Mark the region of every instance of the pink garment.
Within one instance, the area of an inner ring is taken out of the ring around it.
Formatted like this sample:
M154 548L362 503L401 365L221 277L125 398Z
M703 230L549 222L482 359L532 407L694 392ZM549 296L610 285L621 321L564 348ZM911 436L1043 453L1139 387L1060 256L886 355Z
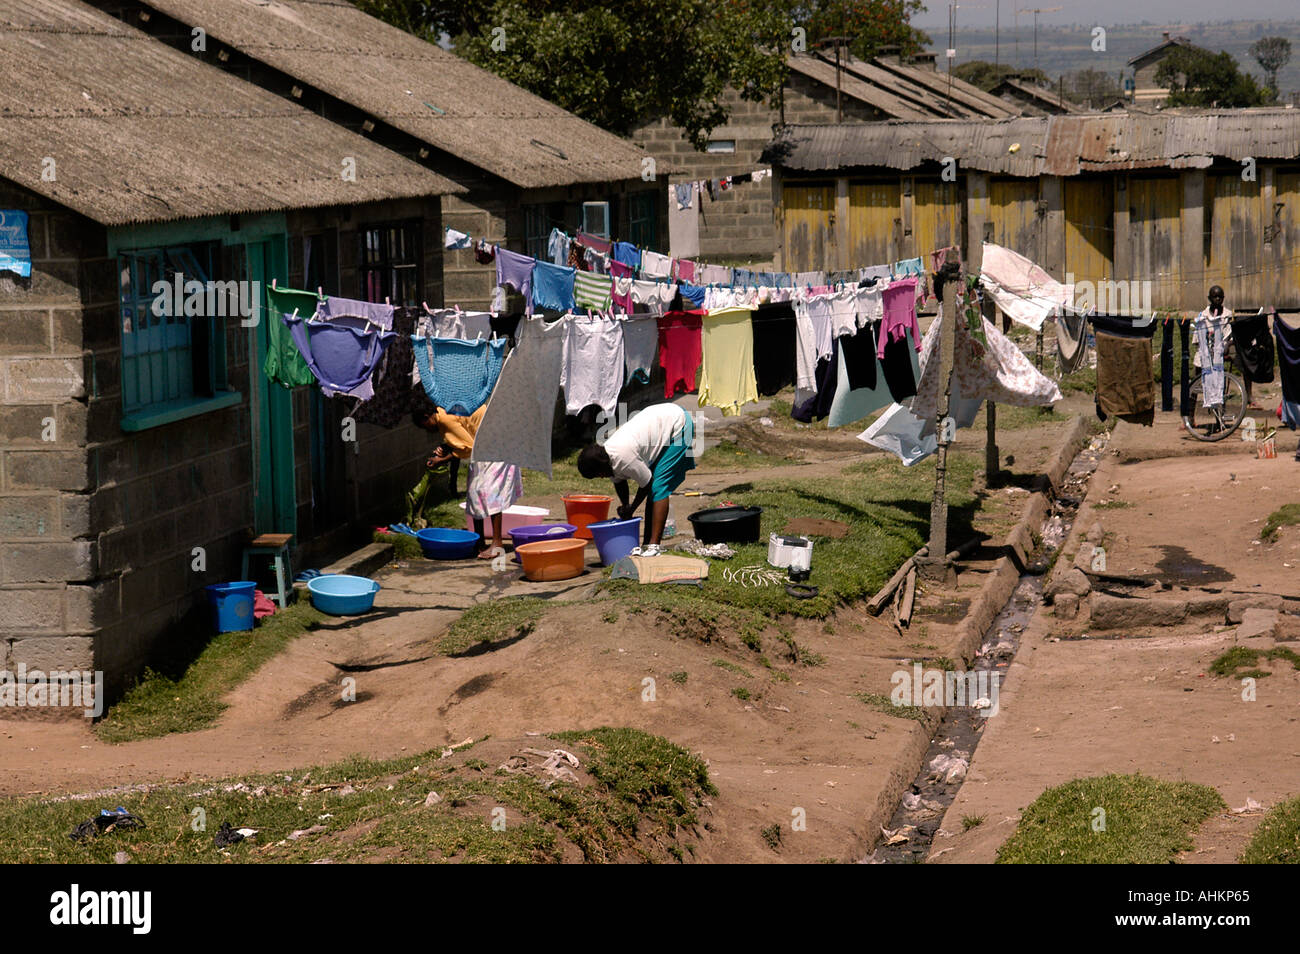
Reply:
M832 291L832 286L828 285L818 285L816 286L812 286L808 291L809 295L821 295L830 294Z
M609 263L610 274L614 280L613 285L612 300L613 304L623 309L623 311L630 314L633 309L633 304L631 292L631 282L634 270L630 265L611 259ZM623 278L627 281L618 281Z
M918 280L915 276L892 282L882 293L883 316L877 341L878 345L877 352L878 358L883 359L886 344L901 339L910 331L916 351L920 350L921 337L916 317L915 299Z
M254 590L254 616L255 620L259 620L267 616L273 615L277 609L276 604L265 594L259 590Z
M696 269L693 261L679 259L676 263L676 276L678 280L694 283Z

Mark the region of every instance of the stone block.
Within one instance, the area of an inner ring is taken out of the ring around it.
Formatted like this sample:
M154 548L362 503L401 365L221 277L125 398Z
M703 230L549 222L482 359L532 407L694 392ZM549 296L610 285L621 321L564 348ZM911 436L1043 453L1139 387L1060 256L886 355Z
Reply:
M71 634L92 634L117 621L120 616L120 583L114 579L107 582L92 586L68 586L65 591L65 609L64 624L67 632Z
M48 490L83 491L89 488L88 457L86 451L42 450L10 451L5 454L6 489L11 490Z
M1227 609L1226 621L1231 624L1238 624L1242 623L1248 610L1254 608L1281 610L1283 606L1283 597L1267 594L1261 594L1256 596L1249 596L1235 599L1230 602Z
M1057 618L1065 620L1072 620L1077 617L1079 608L1079 596L1072 593L1063 592L1056 595L1053 603L1054 614Z
M53 494L28 495L0 497L0 538L39 537L45 535L60 535L57 514L58 497ZM0 613L0 622L5 618Z
M1239 644L1248 640L1267 639L1272 639L1276 637L1278 630L1279 614L1277 610L1252 607L1244 611L1242 623L1238 628L1236 634L1236 640Z
M94 660L93 639L85 636L72 636L50 637L37 636L13 639L10 651L10 665L15 671L20 664L25 664L28 670L40 670L47 673L53 670L68 671L84 671L93 670Z
M4 334L0 336L0 355L48 355L51 351L50 322L50 312L46 310L33 310L31 311L7 311L0 314L0 320L3 324Z
M70 398L85 398L84 362L81 357L18 357L8 359L6 400L10 403L63 402Z
M62 587L2 587L0 591L0 618L5 632L14 635L31 632L61 632L64 624L64 595Z
M1121 598L1093 592L1090 597L1091 627L1101 630L1108 630L1137 627L1177 625L1185 620L1187 615L1187 605L1186 601L1134 598Z
M95 544L91 541L78 541L25 543L9 543L0 548L0 582L9 583L34 582L72 582L92 579L95 574Z

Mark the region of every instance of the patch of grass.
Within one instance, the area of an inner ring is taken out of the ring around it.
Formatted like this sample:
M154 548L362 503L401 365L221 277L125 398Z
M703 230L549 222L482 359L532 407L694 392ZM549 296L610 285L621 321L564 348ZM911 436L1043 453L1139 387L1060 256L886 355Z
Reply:
M562 604L535 597L524 597L493 600L470 607L448 627L447 631L435 642L434 649L441 654L451 656L456 655L476 646L507 641L531 633L539 620L549 608Z
M1071 374L1060 379L1059 386L1063 394L1076 391L1094 395L1096 388L1096 368L1084 367ZM999 425L1001 416L999 407Z
M734 674L740 675L746 678L752 678L752 674L747 670L740 666L720 658L712 660L712 665L725 670Z
M766 844L774 851L778 849L781 843L782 837L782 829L780 823L774 823L761 829L760 834Z
M749 701L751 698L751 693L746 687L736 687L731 690L731 694L741 701Z
M996 425L998 429L1017 429L1040 426L1045 423L1061 422L1068 419L1067 415L1057 412L1055 407L1021 407L1003 404L997 404Z
M880 712L902 718L918 721L925 721L925 712L922 707L909 705L895 705L889 696L883 694L862 692L855 695L858 700Z
M1216 658L1210 667L1210 671L1216 676L1249 677L1260 678L1271 674L1270 672L1256 667L1261 658L1267 660L1285 660L1290 662L1296 670L1300 670L1300 654L1286 647L1275 647L1267 649L1257 649L1239 646L1234 646Z
M962 819L962 827L963 831L968 831L981 825L985 820L986 816L982 814L977 816L965 815Z
M685 685L688 678L688 673L684 671L676 671L671 673L670 673L668 678L673 682L679 685Z
M1269 515L1260 534L1260 539L1267 542L1271 542L1275 540L1281 527L1286 526L1300 524L1300 503L1288 503Z
M1274 806L1260 822L1240 859L1242 864L1300 864L1300 796Z
M317 860L423 862L560 862L577 847L585 861L668 860L676 833L697 824L704 797L717 794L701 759L669 741L634 729L600 728L553 736L578 754L591 781L583 786L562 782L547 788L530 774L488 774L432 752L391 760L350 759L309 770L182 785L163 785L94 800L23 798L0 801L0 826L25 834L0 846L0 863L113 863L114 852L125 851L136 863L305 863ZM147 828L116 830L84 843L71 842L67 833L102 807L121 803L145 820ZM255 839L218 851L212 838L223 821L260 830ZM288 834L320 825L326 830L288 841ZM201 807L207 830L195 831L192 825ZM430 790L442 796L438 804L424 806ZM494 816L504 818L504 830L493 829Z
M227 707L222 698L303 633L330 618L317 610L304 598L261 620L254 630L216 634L194 653L194 642L205 633L206 617L196 613L191 618L193 634L189 640L181 634L173 645L179 656L160 660L157 669L149 669L95 727L96 736L105 743L119 743L209 728ZM187 646L192 654L187 662L184 657Z
M621 617L619 612L615 609L611 609L602 614L602 621L611 624L617 623Z
M707 449L701 454L696 463L699 469L713 471L742 470L758 467L779 465L788 462L781 458L766 454L754 449L748 448L728 439L723 439L714 446Z
M394 548L394 559L406 561L424 559L423 552L417 540L410 535L390 531L384 532L376 530L372 535L372 542L384 544L391 544Z
M1048 789L1027 808L1011 838L998 851L998 863L1168 864L1178 853L1192 848L1191 832L1208 817L1228 807L1215 789L1188 782L1165 782L1144 775L1113 775L1079 779Z

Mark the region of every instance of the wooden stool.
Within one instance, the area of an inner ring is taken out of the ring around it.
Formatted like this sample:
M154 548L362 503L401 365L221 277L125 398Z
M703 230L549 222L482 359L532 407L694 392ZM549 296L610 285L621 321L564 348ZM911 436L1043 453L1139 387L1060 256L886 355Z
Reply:
M249 580L249 556L268 556L272 557L276 574L279 604L282 609L287 606L287 595L292 587L293 577L290 558L289 545L293 535L289 534L266 533L255 538L243 549L241 575L240 579Z

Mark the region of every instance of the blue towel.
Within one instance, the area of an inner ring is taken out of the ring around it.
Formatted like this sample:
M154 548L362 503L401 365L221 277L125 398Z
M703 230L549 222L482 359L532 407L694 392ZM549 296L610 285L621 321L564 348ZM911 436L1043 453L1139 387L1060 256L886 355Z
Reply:
M641 252L636 246L628 242L616 241L612 245L611 257L615 260L627 265L635 270L640 268L641 260Z
M538 308L566 312L572 311L575 307L574 294L574 280L576 269L572 267L561 266L539 260L533 266L532 281L533 305Z
M425 392L434 404L453 414L470 415L488 401L499 375L504 358L505 339L473 342L458 339L412 336L416 364ZM430 360L428 342L432 351L432 366Z
M678 286L679 293L683 299L689 301L697 308L703 306L706 290L704 287L682 282Z
M892 267L893 276L895 279L910 276L924 276L924 267L919 256L894 263Z

